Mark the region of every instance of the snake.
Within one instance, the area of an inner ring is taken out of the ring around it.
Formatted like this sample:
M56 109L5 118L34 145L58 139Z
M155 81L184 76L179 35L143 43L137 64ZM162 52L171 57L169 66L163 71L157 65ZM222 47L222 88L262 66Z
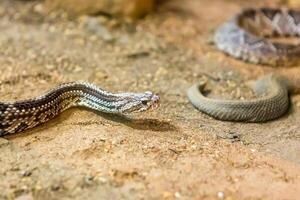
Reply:
M246 100L234 100L212 99L207 97L203 95L204 83L195 84L187 90L187 95L190 101L196 108L214 118L220 120L225 121L248 122L264 122L278 118L285 114L288 110L289 106L289 93L292 89L291 83L284 76L272 73L266 75L255 81L253 85L253 89L255 93L258 97L254 99Z
M250 63L274 66L279 66L284 65L286 66L299 64L300 50L300 45L288 44L269 41L269 37L285 37L300 36L300 11L291 9L269 8L246 8L241 11L232 17L218 28L214 35L214 42L217 48L229 55L236 58ZM253 89L257 97L256 99L244 100L235 100L213 99L207 97L203 95L203 90L206 84L196 84L188 89L187 94L190 101L196 108L216 119L224 121L249 122L263 122L275 119L280 117L286 113L289 107L289 94L297 90L288 78L278 74L271 73L260 78L255 83Z
M245 8L220 26L216 31L214 35L213 40L217 48L229 55L241 60L256 64L275 66L290 66L299 64L300 48L300 44L291 44L275 42L270 41L268 38L273 37L300 37L300 11L292 9L268 8Z
M104 90L93 84L87 82L77 81L59 85L40 96L30 99L11 102L0 102L0 136L17 133L37 126L48 121L58 115L62 112L72 107L82 107L106 113L119 114L130 114L136 112L141 112L157 108L159 105L159 97L152 92L148 91L140 93L124 92L114 93Z

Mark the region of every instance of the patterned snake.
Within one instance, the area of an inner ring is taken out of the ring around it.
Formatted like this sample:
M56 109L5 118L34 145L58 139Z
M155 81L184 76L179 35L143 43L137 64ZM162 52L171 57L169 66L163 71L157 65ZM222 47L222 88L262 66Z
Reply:
M157 108L159 104L159 97L148 91L143 93L111 93L103 90L92 84L83 82L73 82L69 83L63 84L36 98L22 101L12 102L0 102L0 136L19 132L34 127L47 121L53 118L68 108L73 107L80 106L107 113L123 114L135 112L140 112L152 109Z
M287 65L294 65L299 63L300 49L300 45L285 44L268 41L266 37L285 36L300 36L300 11L279 9L264 8L258 9L253 9L249 8L242 11L225 23L216 31L214 39L217 48L234 57L257 64L265 64L274 66Z
M246 9L234 16L217 30L215 34L214 41L217 47L221 50L234 57L250 62L258 64L265 64L274 66L283 65L290 65L297 64L300 60L300 45L282 44L268 41L266 37L283 36L300 36L300 12L293 10L287 10L264 8L259 9ZM201 111L217 119L227 121L235 121L260 122L275 119L281 116L288 110L289 104L289 99L288 92L297 91L289 80L280 75L270 74L259 79L256 83L254 89L255 93L259 96L257 99L240 101L238 100L231 100L211 99L203 96L201 92L204 85L197 84L191 87L188 91L188 98L193 105Z

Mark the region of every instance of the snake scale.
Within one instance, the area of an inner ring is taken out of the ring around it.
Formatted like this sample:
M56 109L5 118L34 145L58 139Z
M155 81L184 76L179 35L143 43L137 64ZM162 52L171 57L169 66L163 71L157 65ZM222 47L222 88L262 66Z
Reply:
M30 128L32 128L53 118L68 108L79 106L107 113L124 114L135 112L140 112L156 108L159 104L159 97L151 92L148 91L143 93L114 93L108 92L90 83L82 82L72 82L70 83L66 83L56 87L43 95L36 98L22 101L12 102L0 102L0 136L20 132Z
M259 8L257 9L249 8L243 10L221 26L216 32L214 38L214 42L217 48L234 57L242 60L257 64L264 64L274 66L299 64L300 59L300 45L285 44L268 41L268 37L273 37L280 36L284 37L293 36L300 36L300 11L285 9ZM219 120L229 121L261 122L275 119L283 115L289 109L289 92L296 90L288 79L282 76L273 74L269 74L257 80L254 89L255 93L259 96L257 99L247 100L231 100L211 99L203 96L202 91L204 85L197 84L192 86L187 93L190 102L199 110Z
M205 84L196 84L191 87L187 92L189 100L196 108L205 113L217 119L225 121L233 121L256 122L261 122L270 120L275 119L281 116L288 110L289 106L289 95L288 97L289 85L288 81L281 76L273 74L268 74L255 82L254 89L255 93L261 96L256 99L248 100L230 100L212 99L205 97L202 93L203 88Z

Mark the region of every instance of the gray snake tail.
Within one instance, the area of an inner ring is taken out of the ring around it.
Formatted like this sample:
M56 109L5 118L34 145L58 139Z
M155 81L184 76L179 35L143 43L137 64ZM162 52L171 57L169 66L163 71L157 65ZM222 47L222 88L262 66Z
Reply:
M22 101L12 102L0 102L0 136L20 132L30 128L32 128L53 118L68 108L73 107L80 106L107 113L125 114L135 112L140 112L152 109L157 108L159 104L159 97L151 92L137 93L114 93L108 92L92 84L84 82L73 82L69 83L63 84L36 98Z
M201 85L197 84L192 86L188 91L187 94L190 101L196 108L214 118L219 120L228 121L260 122L272 120L277 118L281 116L286 113L289 107L289 101L287 80L280 76L272 74L269 74L256 81L254 90L256 94L261 95L257 99L245 100L229 100L213 99L205 97L201 92Z
M236 58L256 64L263 64L275 66L300 64L300 45L296 45L272 42L266 39L269 37L275 37L300 36L300 11L279 9L265 8L256 9L248 8L233 16L230 20L226 22L219 28L217 30L214 37L214 41L218 49Z

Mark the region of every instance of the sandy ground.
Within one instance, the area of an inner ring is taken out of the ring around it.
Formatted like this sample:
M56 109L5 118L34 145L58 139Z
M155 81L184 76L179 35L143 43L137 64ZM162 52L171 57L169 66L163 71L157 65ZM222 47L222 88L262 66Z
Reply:
M253 96L244 83L249 80L270 71L279 71L284 73L297 72L297 67L280 69L243 63L222 54L211 43L212 33L222 22L243 7L254 5L277 5L272 1L255 1L189 0L182 6L179 0L165 5L155 13L134 25L100 17L83 17L73 20L66 19L64 15L53 14L44 19L40 13L40 2L2 0L0 4L0 71L0 88L1 100L14 100L33 97L60 83L75 80L86 80L112 91L137 91L152 90L161 96L161 107L155 111L123 117L103 114L81 109L68 110L50 122L26 132L0 138L0 199L166 199L299 199L300 183L300 96L293 95L291 111L280 119L266 123L234 123L217 121L195 110L187 100L186 89L194 83L201 80L207 80L212 91L211 95L229 98L248 98Z

